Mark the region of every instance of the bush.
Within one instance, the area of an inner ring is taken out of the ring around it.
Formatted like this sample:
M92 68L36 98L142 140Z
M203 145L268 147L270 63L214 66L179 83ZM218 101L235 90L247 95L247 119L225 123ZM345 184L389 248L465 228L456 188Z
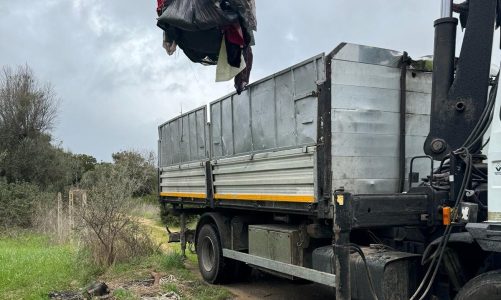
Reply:
M32 227L40 205L52 202L54 202L56 195L51 193L43 192L35 185L26 183L7 183L1 180L0 181L0 227L18 227L25 228Z
M135 218L130 214L138 203L131 197L141 183L136 179L130 177L127 168L122 165L100 165L83 177L83 184L87 191L87 205L80 208L80 234L84 246L90 250L95 263L104 266L109 266L119 262L123 262L135 257L153 254L158 249L148 235L139 225Z

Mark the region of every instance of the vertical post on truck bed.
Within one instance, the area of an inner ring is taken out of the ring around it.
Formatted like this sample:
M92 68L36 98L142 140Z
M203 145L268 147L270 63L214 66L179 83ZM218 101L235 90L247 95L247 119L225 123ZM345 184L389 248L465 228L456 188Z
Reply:
M180 234L181 252L183 257L186 257L186 215L183 211L180 215Z
M336 281L336 299L341 300L347 300L351 299L350 264L350 242L351 220L351 195L346 193L343 191L336 191L334 194L335 215L333 224L334 238L335 269Z

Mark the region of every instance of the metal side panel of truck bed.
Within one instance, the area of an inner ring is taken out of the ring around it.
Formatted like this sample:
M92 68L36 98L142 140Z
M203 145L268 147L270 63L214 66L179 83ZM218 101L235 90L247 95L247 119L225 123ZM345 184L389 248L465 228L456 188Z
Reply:
M332 190L342 186L354 194L396 192L399 179L399 134L401 74L399 63L402 53L389 50L343 43L328 55L321 54L253 83L240 95L233 93L210 103L208 107L211 123L207 123L207 107L202 107L167 122L159 127L159 162L160 194L163 200L173 203L192 203L209 206L281 210L315 213L318 202L330 197ZM409 68L406 75L405 152L407 165L411 157L422 154L422 144L428 130L430 101L431 74ZM429 171L429 162L419 162L413 167L423 174Z

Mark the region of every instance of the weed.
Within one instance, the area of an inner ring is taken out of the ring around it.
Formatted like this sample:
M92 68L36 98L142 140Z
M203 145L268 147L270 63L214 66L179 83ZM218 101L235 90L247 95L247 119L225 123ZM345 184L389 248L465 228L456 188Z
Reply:
M140 298L130 291L126 290L122 288L119 288L113 292L113 295L116 300L136 300L140 299Z
M179 290L178 285L174 283L168 283L164 285L163 284L162 288L164 291L169 292L173 292L179 295L181 294Z
M184 260L184 258L180 252L175 251L171 251L170 253L165 256L162 266L164 268L167 270L178 269L185 269Z

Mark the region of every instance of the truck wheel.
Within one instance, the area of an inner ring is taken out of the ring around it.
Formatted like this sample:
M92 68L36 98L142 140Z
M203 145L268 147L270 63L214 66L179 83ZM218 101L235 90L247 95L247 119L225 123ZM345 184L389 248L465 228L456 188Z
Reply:
M199 269L204 280L213 284L226 282L228 277L228 273L231 273L231 262L223 257L221 244L219 235L214 225L210 224L204 224L200 230L197 239L197 250Z
M494 300L501 299L501 270L497 270L482 274L472 279L464 285L456 296L455 300Z

